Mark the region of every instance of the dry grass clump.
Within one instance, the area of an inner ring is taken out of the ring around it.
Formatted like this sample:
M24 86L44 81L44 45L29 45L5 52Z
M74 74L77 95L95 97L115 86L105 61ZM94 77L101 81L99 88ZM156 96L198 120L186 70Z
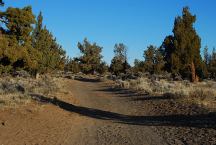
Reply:
M197 104L207 106L210 108L216 108L216 83L215 86L209 87L207 87L211 84L215 84L211 82L210 82L205 85L207 86L203 86L203 84L198 84L192 88L191 89L189 93L189 95L188 99L191 100Z
M0 106L13 107L13 108L20 104L24 105L31 102L31 94L49 95L49 94L54 92L54 91L58 90L58 85L57 81L53 78L47 76L43 76L39 79L25 78L20 77L14 78L10 77L0 78Z
M168 95L172 97L172 98L176 98L180 99L189 100L201 105L203 105L211 107L216 108L216 82L212 81L208 81L196 83L191 83L188 81L172 81L164 80L156 81L144 77L134 80L120 81L116 81L116 86L124 88L127 88L135 90L144 92L150 95L159 95L166 96Z
M166 80L154 81L147 78L140 78L136 80L130 80L130 88L134 89L135 90L141 91L145 91L145 93L153 95L163 94L167 94L171 93L176 94L181 94L183 96L188 96L189 94L189 88L191 84L187 84L186 82L180 82L182 83L175 81L168 81Z
M9 107L16 108L18 104L19 105L24 105L30 103L31 101L30 97L28 96L29 95L16 93L14 94L0 95L0 107L4 106L5 107Z

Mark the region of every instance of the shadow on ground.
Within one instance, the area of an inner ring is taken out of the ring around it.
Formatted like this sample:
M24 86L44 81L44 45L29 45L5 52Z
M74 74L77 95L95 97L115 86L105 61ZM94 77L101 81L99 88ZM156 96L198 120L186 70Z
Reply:
M146 93L138 93L135 91L127 89L117 88L107 87L107 86L103 89L98 89L93 91L97 91L104 92L113 93L119 96L120 97L137 97L147 95Z
M77 113L84 116L92 118L104 120L108 120L120 123L133 125L154 126L166 126L185 127L206 128L211 128L216 129L216 112L212 113L196 115L177 115L157 116L136 116L120 114L117 113L90 108L78 106L76 106L55 98L54 99L48 98L47 97L36 94L31 94L32 98L37 101L44 103L50 103L63 109L67 111Z
M133 101L151 101L149 100L155 101L166 100L170 99L171 101L171 99L176 100L174 99L179 99L179 96L176 96L170 93L167 93L163 95L154 96L150 96L149 93L141 92L136 91L128 89L116 88L104 86L104 89L98 89L93 91L105 92L115 94L119 96L120 97L130 98Z
M96 83L100 82L100 79L92 78L76 77L75 76L75 80L77 80L83 82L91 82Z

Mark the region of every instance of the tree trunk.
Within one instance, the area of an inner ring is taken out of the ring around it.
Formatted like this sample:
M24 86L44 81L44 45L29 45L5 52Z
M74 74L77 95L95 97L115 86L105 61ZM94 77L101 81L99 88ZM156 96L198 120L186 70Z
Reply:
M199 81L199 77L197 76L195 66L193 61L192 60L191 67L191 81L194 82L198 82Z

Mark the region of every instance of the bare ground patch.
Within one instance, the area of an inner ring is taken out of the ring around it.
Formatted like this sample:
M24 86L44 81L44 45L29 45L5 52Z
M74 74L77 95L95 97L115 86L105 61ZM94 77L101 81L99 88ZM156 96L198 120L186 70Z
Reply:
M161 96L138 95L129 99L132 104L137 106L137 114L142 115L150 116L156 119L152 119L152 124L150 124L155 131L166 140L170 144L177 144L200 145L212 145L216 144L216 115L215 110L206 109L200 106L195 103L188 101L180 100L173 98Z
M64 144L67 140L68 136L73 133L72 127L76 121L76 114L67 112L60 108L49 103L45 103L38 101L34 100L34 95L41 96L45 96L51 99L56 98L75 104L78 102L73 98L73 93L64 86L70 86L70 84L67 80L61 79L52 79L52 83L48 79L46 83L44 80L33 80L20 78L16 80L12 83L21 85L25 88L25 92L20 92L16 90L13 92L6 92L2 93L0 100L5 102L0 109L0 144L13 145L34 144L51 144L49 145L58 144ZM17 94L22 97L26 95L27 99L17 98ZM11 85L11 84L9 79L8 84ZM19 100L17 102L13 100Z

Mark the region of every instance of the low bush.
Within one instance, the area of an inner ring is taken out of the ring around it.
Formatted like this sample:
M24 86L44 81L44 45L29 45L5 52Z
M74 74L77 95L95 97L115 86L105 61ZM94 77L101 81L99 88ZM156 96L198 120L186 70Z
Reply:
M172 98L176 98L180 99L189 100L202 105L209 106L216 108L216 82L211 81L207 81L196 83L191 83L188 81L169 81L164 79L158 80L156 80L150 79L146 77L142 77L135 80L131 80L123 81L117 80L115 84L115 86L116 86L128 89L133 89L133 90L145 92L145 94L148 94L153 96L155 95L168 96Z
M41 78L36 80L37 79L19 77L15 78L11 77L0 78L0 106L4 106L13 107L17 105L18 104L25 104L31 102L31 94L35 94L48 95L53 92L57 90L58 90L58 85L59 85L55 79L47 76L42 76Z

